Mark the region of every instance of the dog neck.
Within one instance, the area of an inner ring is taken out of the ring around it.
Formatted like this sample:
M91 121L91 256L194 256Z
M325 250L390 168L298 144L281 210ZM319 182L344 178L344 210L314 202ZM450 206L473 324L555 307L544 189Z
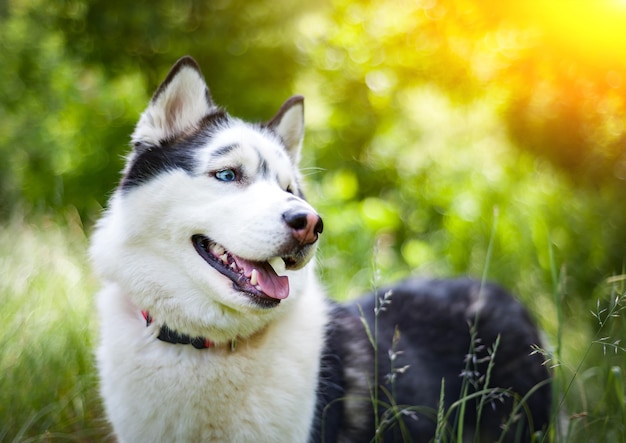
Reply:
M193 337L186 334L182 334L169 328L167 325L163 324L160 328L157 338L162 341L173 344L190 344L195 348L199 350L217 347L215 343L201 336ZM149 327L153 322L153 318L148 311L141 311L142 314L146 322L146 327ZM229 347L231 351L234 351L236 347L236 340L229 341Z

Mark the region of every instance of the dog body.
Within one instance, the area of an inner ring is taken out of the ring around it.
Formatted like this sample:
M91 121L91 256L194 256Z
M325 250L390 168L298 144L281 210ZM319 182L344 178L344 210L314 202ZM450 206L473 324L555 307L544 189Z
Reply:
M325 310L320 293L302 294L303 300L284 312L284 321L271 322L265 330L239 342L233 351L228 344L200 351L189 345L176 345L155 339L155 324L148 329L136 305L128 300L118 287L101 292L99 305L102 325L102 339L98 355L102 392L107 412L120 442L181 442L226 441L238 442L261 441L290 442L307 441L314 412L319 357L323 341ZM286 388L277 391L277 384Z
M323 226L321 218L303 198L298 164L304 129L302 97L290 98L267 124L250 124L232 117L214 105L196 62L186 56L174 66L140 118L132 138L133 146L121 181L95 231L91 249L92 262L105 285L97 297L101 331L97 358L106 413L120 442L174 442L219 441L246 442L369 441L375 433L375 409L384 422L389 403L388 392L396 391L402 404L437 408L442 377L446 380L446 406L458 398L465 356L471 344L468 323L476 322L479 336L493 343L502 332L503 369L495 368L493 377L523 395L549 377L535 356L530 358L530 345L538 343L537 332L520 305L496 287L484 287L470 281L444 282L412 281L360 301L347 306L328 303L315 275L313 256ZM422 414L409 414L383 429L386 440L429 438L434 434L434 422ZM526 434L547 424L549 389L543 387L536 402ZM513 406L509 401L500 412L483 421L488 432L495 433ZM372 408L375 371L382 373L378 388L385 407ZM377 330L378 370L372 340L364 325ZM398 359L390 366L388 350ZM395 374L386 382L383 374Z

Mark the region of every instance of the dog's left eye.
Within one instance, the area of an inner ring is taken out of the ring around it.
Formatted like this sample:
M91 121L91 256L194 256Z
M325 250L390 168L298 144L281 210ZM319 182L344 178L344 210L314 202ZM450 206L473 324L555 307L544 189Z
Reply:
M215 174L215 178L221 181L226 182L231 182L236 180L237 176L236 172L232 169L225 169L223 170L217 171Z

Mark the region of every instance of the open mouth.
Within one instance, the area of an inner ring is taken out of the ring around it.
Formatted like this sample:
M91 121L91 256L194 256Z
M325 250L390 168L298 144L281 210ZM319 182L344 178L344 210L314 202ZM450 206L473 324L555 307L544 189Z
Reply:
M254 302L262 307L269 308L277 306L281 300L287 298L289 294L289 282L287 276L279 276L269 262L260 262L243 259L228 251L222 246L203 235L198 234L191 236L191 241L199 255L210 265L219 272L232 281L235 289L244 293ZM282 258L287 268L292 264L290 258Z

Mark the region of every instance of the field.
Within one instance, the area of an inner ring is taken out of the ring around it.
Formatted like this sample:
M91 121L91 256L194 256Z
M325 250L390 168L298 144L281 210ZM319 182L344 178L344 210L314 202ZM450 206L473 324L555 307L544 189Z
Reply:
M87 238L76 218L68 217L61 223L44 219L32 224L17 218L0 229L0 270L3 277L0 286L0 370L2 374L0 381L0 442L59 441L106 441L109 431L102 417L93 362L93 349L98 319L94 312L93 297L97 285L90 272L86 259ZM624 397L625 350L621 338L625 329L623 310L626 305L625 277L618 275L600 284L605 293L597 302L597 309L586 316L587 320L575 325L557 311L558 321L567 328L558 326L556 335L547 337L552 346L544 353L555 373L555 418L551 434L555 442L625 442L626 404ZM584 331L573 340L566 334L560 334L564 329Z
M101 416L92 356L97 320L93 307L93 294L96 287L86 264L86 239L79 226L71 222L62 228L52 222L42 221L35 226L16 220L0 229L0 269L3 276L0 286L0 342L0 370L2 374L0 381L0 441L12 442L33 441L102 441L108 432Z

